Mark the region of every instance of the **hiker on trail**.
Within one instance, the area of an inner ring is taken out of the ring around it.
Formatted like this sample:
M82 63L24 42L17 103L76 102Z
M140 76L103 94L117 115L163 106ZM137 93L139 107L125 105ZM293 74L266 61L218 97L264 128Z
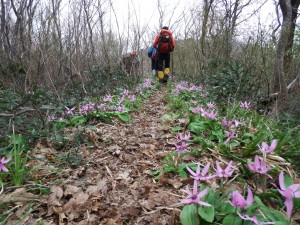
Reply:
M161 30L159 34L157 35L153 44L153 47L157 49L158 54L157 59L157 75L159 79L160 83L167 83L170 73L170 62L171 52L174 50L175 46L175 42L171 31L169 31L168 27L164 26Z
M157 76L157 65L158 51L151 45L149 48L147 54L148 52L148 56L151 60L151 69L153 76Z
M121 60L121 65L123 70L130 75L138 76L137 75L138 69L140 61L139 57L136 51L134 51L130 53L129 56L123 56Z

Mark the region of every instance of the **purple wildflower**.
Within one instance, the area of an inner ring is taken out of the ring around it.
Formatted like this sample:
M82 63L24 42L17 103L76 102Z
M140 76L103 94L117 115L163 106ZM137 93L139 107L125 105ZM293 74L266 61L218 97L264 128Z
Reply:
M241 100L240 105L240 107L245 109L249 109L251 105L251 103L247 101L242 102Z
M218 161L216 161L216 168L213 167L216 172L216 175L221 178L224 177L231 177L234 171L234 168L232 166L232 161L230 161L225 169L222 169L220 166Z
M225 140L224 144L226 144L232 139L235 137L235 133L234 132L226 131L225 130L225 134L228 138Z
M211 102L209 102L206 104L209 109L215 109L216 105L213 103Z
M233 191L231 194L232 199L228 202L233 206L236 207L243 208L252 204L253 202L253 195L250 188L248 188L248 192L247 199L246 199L237 191Z
M179 141L184 141L185 142L190 139L191 136L189 132L183 136L182 132L181 134L180 132L178 136Z
M104 102L108 102L107 103L112 101L112 96L108 94L109 95L106 95L103 99Z
M106 109L106 108L105 104L101 103L101 104L97 106L97 108L103 111L107 110Z
M136 96L134 95L130 95L129 98L130 101L133 102L136 100Z
M191 111L195 114L197 114L201 111L203 111L202 107L201 106L197 106L197 107L192 109Z
M211 111L212 112L203 111L202 116L206 117L210 119L215 119L217 115L217 112Z
M129 90L127 89L125 89L122 94L124 97L125 97L129 95Z
M222 125L226 127L229 127L234 123L230 120L228 120L227 122L226 117L224 117L222 121Z
M248 161L247 163L248 167L251 171L256 173L265 174L269 176L271 178L272 178L271 176L267 174L267 173L270 168L270 166L266 166L265 162L263 161L265 160L260 160L258 155L256 155L254 160L254 164L253 165Z
M188 144L187 144L184 142L180 142L176 144L175 143L175 147L178 153L178 155L180 155L184 152L188 151Z
M9 162L12 158L10 157L7 159L6 160L4 156L0 161L0 173L1 171L1 170L5 172L8 172L8 170L5 166L5 164Z
M203 169L201 173L200 163L197 163L197 167L196 172L195 172L187 166L186 167L186 168L189 172L190 173L192 178L196 180L205 181L210 179L216 176L208 176L207 174L209 170L210 166L210 162L208 162L206 166Z
M266 142L262 142L262 144L263 145L259 146L259 150L264 154L273 152L277 145L277 140L275 139L271 142L270 147Z
M281 173L279 175L279 183L280 189L277 190L281 193L280 194L285 198L285 204L288 218L291 218L293 207L293 198L300 198L300 184L293 184L287 187L285 186L284 181L284 176L282 170Z
M119 100L117 104L120 105L122 104L125 98L123 95Z
M256 216L251 217L247 215L242 215L238 212L237 212L240 218L242 218L244 220L251 221L252 223L252 225L257 225L272 224L276 224L273 222L262 222L258 221Z
M199 103L195 100L194 100L190 102L194 105L197 105Z
M74 115L73 110L77 107L71 108L67 108L69 107L65 106L66 110L66 114L69 115Z
M178 122L181 124L184 124L185 123L185 119L184 118L180 118L179 120L178 118Z
M234 124L236 128L237 126L238 128L239 124L241 124L238 120L234 120Z
M192 204L194 203L205 206L211 206L211 205L207 203L200 200L203 196L205 196L207 192L207 188L202 191L198 193L198 187L197 182L198 181L194 180L193 190L192 193L189 189L189 185L186 186L186 193L188 194L188 198L181 200L181 203L188 204Z
M116 109L116 111L121 112L123 112L125 108L124 106L117 106Z

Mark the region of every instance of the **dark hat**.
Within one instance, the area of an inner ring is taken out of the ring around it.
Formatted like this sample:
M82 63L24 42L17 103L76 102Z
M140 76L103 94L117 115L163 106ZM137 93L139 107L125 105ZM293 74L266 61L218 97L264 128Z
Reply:
M169 28L167 26L163 26L162 29L168 30Z

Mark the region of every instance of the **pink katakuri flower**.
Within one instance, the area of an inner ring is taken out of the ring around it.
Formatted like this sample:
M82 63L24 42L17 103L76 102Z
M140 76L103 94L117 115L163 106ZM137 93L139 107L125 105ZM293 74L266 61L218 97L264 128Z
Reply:
M230 161L225 169L222 169L220 166L218 161L216 161L216 168L213 167L216 172L216 176L221 177L219 178L226 177L231 177L234 171L234 168L232 166L232 161Z
M249 109L251 105L251 103L247 101L242 102L241 100L240 105L240 107L245 109Z
M185 119L184 118L180 118L179 120L178 118L178 122L181 124L184 124L185 123Z
M238 212L237 212L240 218L242 218L244 220L251 221L252 223L252 225L258 225L271 224L275 224L275 222L262 222L258 221L256 216L251 217L247 215L242 215Z
M215 109L216 106L215 103L209 102L206 104L209 109Z
M248 192L247 199L246 199L237 191L233 191L231 194L232 199L228 202L233 206L236 207L243 208L252 204L253 202L253 195L250 188L248 188Z
M176 150L178 153L178 155L180 155L185 152L188 151L188 144L187 144L184 142L180 142L176 144L175 145Z
M279 175L279 183L280 189L277 190L281 193L280 194L285 198L285 204L288 218L291 218L293 207L293 198L300 198L300 184L293 184L287 187L285 186L284 181L284 175L282 171L281 171Z
M229 127L234 123L230 120L228 120L227 122L226 117L224 117L222 121L222 125L226 127Z
M205 167L204 167L202 171L201 172L200 163L197 163L197 167L196 172L195 172L187 166L186 167L186 168L189 172L191 174L190 178L191 177L196 180L205 181L210 179L216 176L209 175L211 176L208 176L207 174L208 172L210 167L210 163L209 161Z
M270 166L266 166L265 162L263 161L265 160L260 160L258 155L256 155L254 160L254 164L252 165L248 160L247 164L249 169L253 172L267 175L268 176L272 179L273 178L269 175L267 173L270 168Z
M112 96L108 94L103 98L104 103L105 102L111 102L112 100Z
M201 106L197 106L196 108L191 109L191 110L194 114L198 114L201 110L202 113L203 110Z
M73 112L76 107L72 108L67 108L69 107L65 106L66 110L66 114L69 115L74 115L74 112Z
M207 188L202 191L198 193L198 187L197 182L198 181L194 180L193 190L192 193L189 189L189 185L186 186L186 192L188 195L189 196L185 199L181 200L181 203L188 204L193 204L193 203L205 206L212 206L208 203L204 202L200 200L203 196L205 196L208 190L207 189Z
M226 131L225 130L225 134L228 138L224 141L224 144L226 144L232 139L235 137L235 133L234 132Z
M181 134L180 132L178 138L179 140L180 141L185 141L189 140L191 136L189 132L183 136L182 132Z
M6 160L4 156L0 161L0 173L1 171L1 170L5 172L8 172L8 170L5 166L5 164L9 162L12 158L10 157L7 159Z
M273 152L277 145L277 140L275 139L271 141L270 147L266 142L262 142L261 146L259 146L259 150L264 154Z

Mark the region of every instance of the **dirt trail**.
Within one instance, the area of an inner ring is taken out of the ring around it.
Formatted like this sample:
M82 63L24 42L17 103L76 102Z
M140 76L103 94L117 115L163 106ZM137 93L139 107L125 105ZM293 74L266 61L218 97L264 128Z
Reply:
M168 152L172 151L173 146L166 144L174 138L169 128L161 123L161 118L165 111L164 98L167 87L163 87L143 103L142 108L133 113L133 119L128 124L117 121L112 125L101 123L96 125L97 129L85 131L94 142L94 148L90 151L86 149L84 153L86 158L92 158L89 164L73 169L63 182L52 187L52 194L48 200L48 215L53 216L53 221L57 221L57 216L65 224L136 224L140 225L147 224L178 224L179 211L178 206L180 197L175 188L169 183L167 178L161 179L159 183L154 181L150 171L161 168L161 161Z

